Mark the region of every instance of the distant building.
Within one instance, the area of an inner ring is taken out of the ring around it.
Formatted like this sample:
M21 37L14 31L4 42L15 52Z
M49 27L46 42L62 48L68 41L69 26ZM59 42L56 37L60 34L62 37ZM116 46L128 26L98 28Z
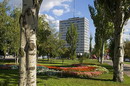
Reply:
M75 17L73 18L69 18L68 20L64 20L60 21L60 28L59 26L60 30L59 31L61 35L61 39L66 40L66 35L68 28L69 26L70 28L70 23L73 23L77 26L78 38L77 46L76 53L89 53L89 35L88 37L89 33L89 23L88 19L84 18Z

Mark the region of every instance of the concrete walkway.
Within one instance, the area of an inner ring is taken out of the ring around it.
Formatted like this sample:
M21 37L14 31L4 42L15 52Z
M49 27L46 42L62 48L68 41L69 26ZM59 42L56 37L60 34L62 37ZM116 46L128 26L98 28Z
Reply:
M128 76L130 77L130 64L124 64L124 73ZM105 60L104 63L106 63L112 66L113 66L113 64L111 60Z

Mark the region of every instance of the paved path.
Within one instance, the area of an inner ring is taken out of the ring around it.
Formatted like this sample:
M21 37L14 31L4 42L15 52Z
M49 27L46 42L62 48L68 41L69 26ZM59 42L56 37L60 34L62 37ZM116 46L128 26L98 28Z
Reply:
M124 73L128 76L130 77L130 64L124 64ZM104 63L106 63L112 66L113 64L111 60L105 60Z

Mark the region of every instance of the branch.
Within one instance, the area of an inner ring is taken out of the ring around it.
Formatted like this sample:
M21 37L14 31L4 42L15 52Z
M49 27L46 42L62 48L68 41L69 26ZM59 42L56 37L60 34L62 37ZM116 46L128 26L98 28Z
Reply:
M41 5L43 1L44 0L38 0L38 2L39 4L37 5L41 6Z

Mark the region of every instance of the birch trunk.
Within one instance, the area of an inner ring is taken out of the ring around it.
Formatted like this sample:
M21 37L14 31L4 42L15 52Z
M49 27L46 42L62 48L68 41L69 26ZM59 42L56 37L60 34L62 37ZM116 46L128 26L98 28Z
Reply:
M21 27L21 33L20 31L21 38L20 36L21 40L20 38L21 43L20 41L21 45L20 43L20 48L19 52L20 56L19 69L19 75L20 73L19 82L19 86L26 86L26 53L24 49L25 49L26 42L25 38L26 40L24 32L22 31L23 27Z
M37 60L36 62L37 54L36 56L37 51L36 44L36 30L38 26L38 14L40 6L42 2L42 0L23 0L23 4L22 13L20 17L21 33L21 45L20 52L21 56L20 61L20 79L19 86L36 86L36 68Z
M103 64L104 60L104 52L105 44L103 40L102 44L101 53L101 58L100 63Z
M113 79L114 81L123 82L124 77L123 76L123 68L124 54L123 41L123 36L122 38L123 34L123 29L119 28L117 28L119 29L115 31L115 41L116 39L115 43L114 56L114 60L113 64L114 62L113 66L114 70Z

